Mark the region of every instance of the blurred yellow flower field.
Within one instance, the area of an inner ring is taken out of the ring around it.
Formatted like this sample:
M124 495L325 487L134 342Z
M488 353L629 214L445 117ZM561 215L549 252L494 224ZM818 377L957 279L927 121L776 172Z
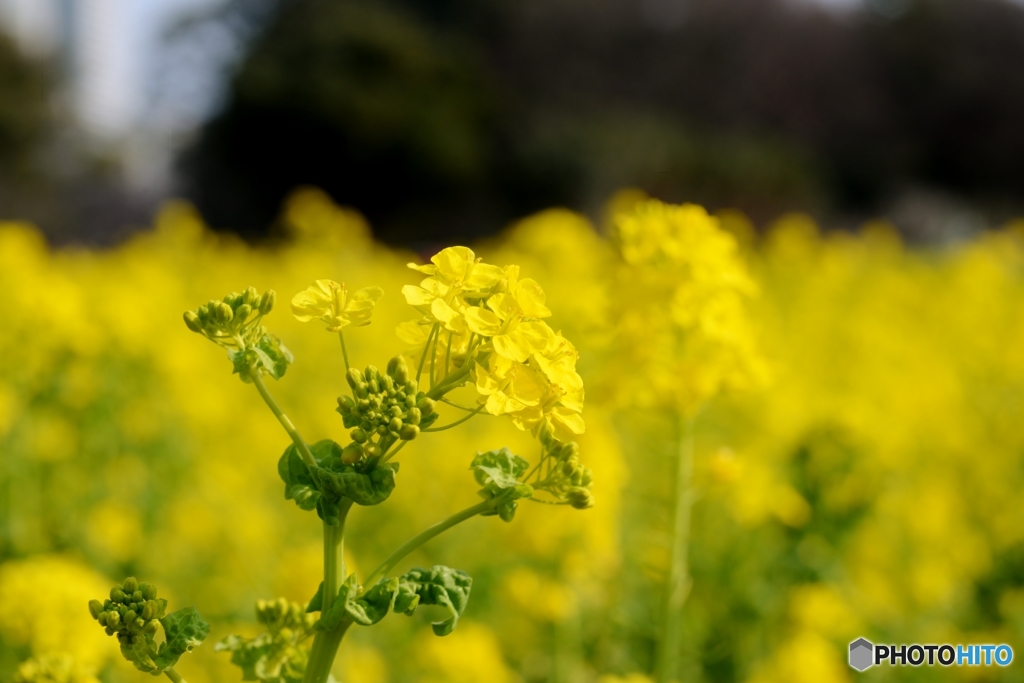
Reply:
M129 574L154 582L175 606L197 605L212 626L211 639L258 633L252 607L259 597L308 602L322 576L319 522L284 499L276 461L290 441L252 389L243 389L220 350L197 340L180 316L202 301L247 287L278 291L278 307L262 322L294 352L296 361L272 388L281 404L311 442L347 433L333 407L347 386L339 341L316 321L304 325L286 309L296 293L300 315L346 329L346 350L354 368L400 354L414 342L408 298L456 352L476 331L503 337L489 367L460 392L486 394L488 412L510 414L512 420L483 416L403 448L400 486L379 509L355 509L348 522L349 569L366 575L410 534L478 500L468 466L483 443L536 459L536 410L552 397L494 381L545 332L528 319L544 317L553 339L573 340L588 402L560 396L560 427L579 434L580 461L593 472L594 507L581 511L522 502L511 525L490 517L471 520L414 552L412 564L453 563L474 576L473 596L455 633L437 639L421 614L349 631L333 673L343 683L454 682L638 683L654 679L673 544L674 481L681 415L692 426L692 505L688 543L688 589L676 642L679 681L844 682L857 674L846 665L847 643L860 636L884 642L1024 643L1024 428L1024 227L1011 227L952 248L920 250L905 247L886 224L871 224L858 234L824 234L805 216L786 216L755 240L737 215L708 216L698 207L645 209L683 212L708 230L671 241L672 216L665 218L666 234L645 244L630 228L635 206L620 197L606 237L583 217L559 209L537 214L472 249L488 263L519 263L504 309L460 315L437 286L488 278L454 262L416 273L405 266L426 258L376 244L362 219L313 189L295 193L283 212L286 235L259 247L208 230L190 206L170 204L149 231L110 251L50 250L31 225L0 224L0 681L136 681L140 678L89 616L87 603ZM971 670L937 667L891 669L887 680L1016 680L1013 666ZM191 683L240 680L227 655L204 645L179 665ZM688 289L666 286L656 265L666 260L690 273ZM329 281L344 283L349 298L334 312ZM382 288L368 326L361 302L375 298ZM686 339L684 356L666 341L671 334Z

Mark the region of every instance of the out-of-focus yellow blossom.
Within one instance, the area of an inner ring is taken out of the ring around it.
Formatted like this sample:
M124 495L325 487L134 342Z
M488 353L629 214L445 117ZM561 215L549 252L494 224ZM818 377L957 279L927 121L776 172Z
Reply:
M320 278L311 286L293 297L291 304L294 317L302 323L317 319L327 323L327 330L331 332L339 331L348 325L359 326L368 325L377 301L383 296L383 290L379 287L367 287L357 290L349 295L344 284Z
M577 608L576 597L568 586L545 577L526 567L521 567L508 572L503 579L503 593L514 607L536 618L553 622L560 622L574 613Z
M609 675L603 675L598 678L598 683L652 683L652 679L642 674L636 673L631 673L623 676Z
M515 679L504 660L500 644L492 631L481 624L463 622L450 636L443 638L418 636L414 651L415 660L420 673L412 679L420 683L477 683L484 681L499 683L512 683Z
M85 670L95 671L116 652L110 652L108 640L84 606L93 598L109 591L109 582L89 568L76 561L52 555L0 563L0 642L27 647L33 655L66 655Z
M98 679L90 673L81 670L72 657L66 654L49 654L31 658L20 664L13 677L12 683L98 683Z

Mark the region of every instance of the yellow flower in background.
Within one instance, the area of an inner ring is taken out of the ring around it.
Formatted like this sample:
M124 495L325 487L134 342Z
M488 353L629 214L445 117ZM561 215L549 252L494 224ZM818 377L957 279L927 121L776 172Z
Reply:
M331 332L339 331L348 325L359 326L368 325L377 301L383 296L383 290L379 287L366 287L358 290L349 295L344 284L322 279L316 281L312 286L294 296L291 303L293 314L301 323L317 319L327 322L327 330Z
M13 677L12 683L99 683L95 676L82 670L70 655L54 653L31 658L20 664Z

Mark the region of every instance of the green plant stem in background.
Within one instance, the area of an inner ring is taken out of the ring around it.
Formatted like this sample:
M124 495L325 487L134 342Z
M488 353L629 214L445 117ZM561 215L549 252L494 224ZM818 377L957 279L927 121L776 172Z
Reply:
M467 421L481 412L486 406L482 405L467 415L452 423L439 427L420 430L425 433L443 431L457 426Z
M689 571L688 551L693 500L692 480L693 474L693 417L681 416L679 420L679 446L674 495L675 506L672 534L672 551L666 592L664 622L659 647L657 674L657 683L667 683L678 681L679 655L683 611L692 583Z
M164 671L165 675L172 681L175 683L187 683L175 670L173 667Z
M458 524L480 514L496 509L496 499L491 499L465 509L426 529L408 541L395 551L375 570L370 574L365 583L368 587L374 585L375 581L386 576L389 571L410 553L430 540Z
M270 394L258 371L250 369L249 376L263 399L290 437L298 450L300 455L307 466L312 471L316 468L317 464L308 446L299 433L295 426Z
M433 400L437 400L450 390L464 381L469 377L472 368L473 358L468 358L462 367L458 370L452 373L446 378L426 392L427 397ZM482 358L477 360L483 360Z

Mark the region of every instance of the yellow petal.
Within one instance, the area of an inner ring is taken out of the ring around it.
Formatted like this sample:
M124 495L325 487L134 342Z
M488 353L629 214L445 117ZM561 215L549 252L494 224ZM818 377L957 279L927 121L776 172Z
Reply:
M482 290L489 289L493 287L504 278L505 274L504 270L498 266L482 263L473 263L464 281L464 285L467 289L478 290Z
M428 335L429 326L422 325L417 321L407 321L400 324L396 327L396 333L400 340L410 345L419 345L425 343Z
M585 431L585 422L579 414L565 408L559 407L555 407L550 411L549 416L556 427L560 426L574 434L583 434Z
M407 267L409 268L428 275L434 275L436 271L436 267L430 264L424 265L420 265L412 263L407 263Z
M349 306L354 302L361 302L366 301L371 302L371 308L383 295L383 289L376 286L369 286L356 291L351 296L349 301Z
M508 333L494 336L492 340L496 352L503 356L524 363L533 353L543 353L548 347L554 337L553 333L544 322L524 322L513 326Z
M402 289L402 293L407 303L413 306L425 306L430 304L436 297L420 287L412 285L405 285Z
M542 289L536 281L528 278L523 280L518 283L514 296L517 303L522 311L524 316L537 318L550 317L551 311L544 305L546 297Z
M468 307L463 311L463 315L470 330L477 334L487 337L491 337L501 331L501 321L494 313L485 309L478 307Z
M442 275L450 281L462 281L466 275L475 258L474 252L469 248L462 246L446 248L430 259L436 266L436 274Z

